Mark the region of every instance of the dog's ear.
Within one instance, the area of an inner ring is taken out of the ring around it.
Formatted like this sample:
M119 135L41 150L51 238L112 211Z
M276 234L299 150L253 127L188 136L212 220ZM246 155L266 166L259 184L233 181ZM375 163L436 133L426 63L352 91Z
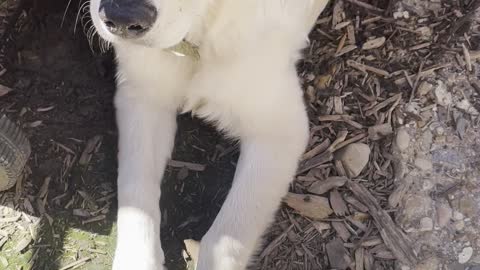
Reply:
M190 239L186 240L184 240L185 248L183 252L183 256L187 264L187 269L190 270L194 270L196 269L196 265L198 261L199 252L200 246L200 242Z

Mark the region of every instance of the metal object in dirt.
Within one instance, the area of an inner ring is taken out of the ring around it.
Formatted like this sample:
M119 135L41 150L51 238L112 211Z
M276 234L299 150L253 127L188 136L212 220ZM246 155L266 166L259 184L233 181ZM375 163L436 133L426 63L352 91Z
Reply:
M22 176L22 172L29 157L31 152L30 143L18 126L11 121L4 115L0 117L0 192L9 189L15 185L18 179Z

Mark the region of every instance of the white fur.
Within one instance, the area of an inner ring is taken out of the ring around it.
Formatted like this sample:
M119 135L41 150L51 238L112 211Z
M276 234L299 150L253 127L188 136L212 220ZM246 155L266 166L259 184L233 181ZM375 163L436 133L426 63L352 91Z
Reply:
M115 101L119 131L119 169L118 184L119 202L117 247L113 270L162 270L164 259L160 243L160 211L158 205L160 194L160 182L173 145L176 127L175 118L177 110L192 111L197 115L214 123L229 136L241 139L241 153L231 191L213 225L201 241L198 270L244 270L259 243L260 237L272 220L295 173L298 160L308 141L308 123L295 66L315 19L327 4L327 0L150 0L159 9L159 17L153 28L139 41L132 42L113 36L107 32L98 17L99 0L92 0L91 9L93 21L100 35L114 44L118 63L118 90ZM176 56L164 49L180 42L184 38L199 46L201 58L197 63L193 58Z

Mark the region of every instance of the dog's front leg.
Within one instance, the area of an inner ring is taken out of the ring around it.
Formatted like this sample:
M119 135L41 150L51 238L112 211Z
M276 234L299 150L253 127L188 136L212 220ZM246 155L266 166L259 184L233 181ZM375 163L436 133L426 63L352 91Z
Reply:
M287 106L279 106L275 108L270 108L267 103L254 118L246 119L247 124L242 127L247 128L240 137L241 141L241 152L231 190L224 204L210 229L201 241L199 259L197 270L245 270L252 255L260 243L261 236L273 220L274 214L279 208L282 197L286 195L289 185L293 178L296 170L299 158L306 146L308 135L308 122L303 103L297 96L291 97L287 95L286 102ZM293 87L292 91L300 93L300 89ZM257 109L253 105L247 109L255 111ZM255 104L254 100L251 104Z
M174 108L168 108L146 97L131 96L132 91L139 91L135 89L128 89L120 87L115 100L119 133L119 144L118 199L118 216L117 227L118 231L116 252L113 266L113 270L163 270L164 256L160 242L160 222L161 218L159 209L160 185L165 167L172 150L176 125L176 113Z

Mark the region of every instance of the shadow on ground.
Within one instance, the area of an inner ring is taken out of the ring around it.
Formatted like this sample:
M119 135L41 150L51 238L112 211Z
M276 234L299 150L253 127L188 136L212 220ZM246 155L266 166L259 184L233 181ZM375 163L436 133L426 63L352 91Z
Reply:
M0 245L0 254L7 262L6 269L33 269L37 270L80 269L109 269L113 254L115 237L116 193L116 131L112 101L114 93L114 66L111 53L102 55L93 54L84 35L78 28L74 34L75 9L79 2L73 1L63 26L61 26L64 7L64 3L49 2L50 6L38 5L38 0L15 36L16 53L7 73L0 78L0 83L11 86L15 91L0 99L0 110L23 126L31 141L33 150L29 165L30 173L17 189L0 195L0 203L8 207L2 215L9 214L14 215L12 209L25 213L14 223L0 223L0 230L10 232L8 241ZM199 239L209 228L229 190L237 154L235 144L222 140L212 128L188 116L181 116L179 120L179 130L173 159L207 165L205 171L199 172L190 171L184 168L167 168L162 189L162 238L168 269L185 269L181 254L184 239L190 238ZM33 238L27 244L21 242L28 237Z

